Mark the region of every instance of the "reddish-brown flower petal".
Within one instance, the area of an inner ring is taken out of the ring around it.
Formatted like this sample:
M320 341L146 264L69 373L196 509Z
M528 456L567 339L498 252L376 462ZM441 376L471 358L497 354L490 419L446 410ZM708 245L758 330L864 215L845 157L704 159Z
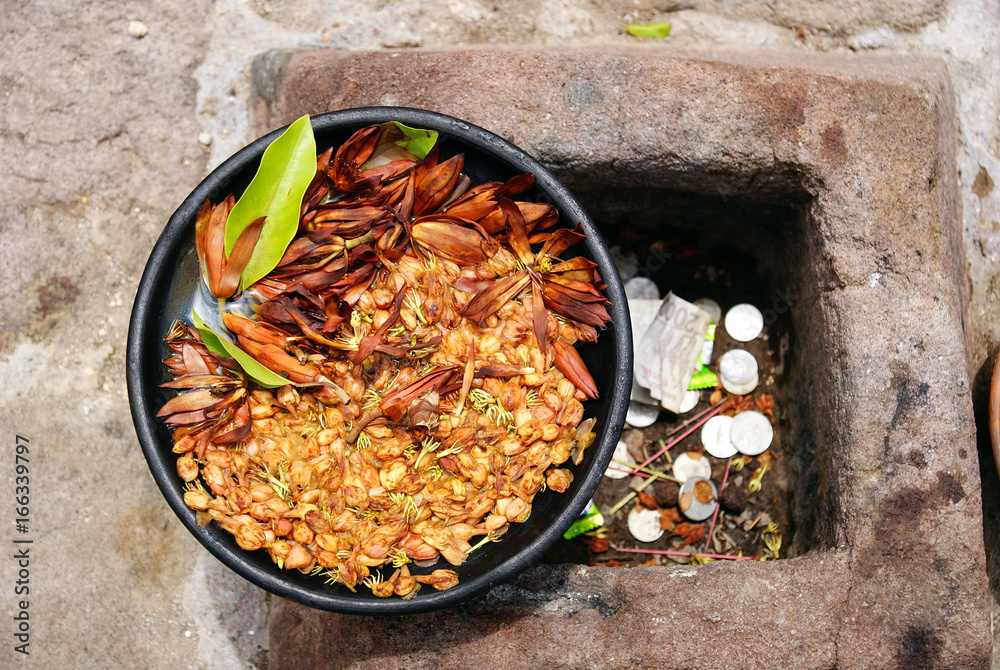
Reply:
M432 389L436 389L447 383L454 375L459 366L451 365L435 369L402 389L398 389L389 394L380 404L380 411L394 422L399 422L412 401L424 393Z
M532 372L533 368L501 363L488 363L475 372L475 377L479 378L494 377L499 378L508 378L526 374Z
M534 177L531 172L513 176L496 189L496 196L508 197L522 193L530 188L534 182Z
M601 280L600 274L596 271L597 265L591 261L581 256L580 256L553 265L550 272L554 274L559 274L566 278L593 284L599 283Z
M507 277L498 280L488 289L478 294L466 307L464 312L465 316L480 323L517 295L529 285L530 279L526 271L520 271Z
M348 354L348 357L353 363L358 364L362 362L372 354L378 345L382 343L385 334L390 328L394 326L400 315L400 309L406 294L407 288L404 284L397 293L395 297L392 310L389 315L374 333L363 338L358 345L358 349Z
M559 292L568 297L581 302L599 302L603 304L609 304L609 302L598 290L593 284L582 282L552 273L543 275L543 281L550 290Z
M437 165L416 177L414 187L414 199L413 212L414 216L420 216L434 211L449 198L458 181L464 162L464 155L459 154L444 162Z
M175 413L164 418L165 422L172 426L194 426L202 423L207 420L205 410L194 410L196 411Z
M358 183L359 167L369 159L379 138L381 126L373 125L357 130L337 151L333 160L327 168L327 175L337 189L344 191L363 190L371 186Z
M506 219L506 225L508 232L508 240L513 250L524 265L531 267L535 260L535 256L531 251L524 219L516 204L512 201L503 197L498 199L498 203Z
M543 246L539 253L539 257L544 257L557 258L567 249L583 240L586 237L579 225L576 229L572 230L564 228L559 229L553 232L551 236Z
M475 342L470 342L469 350L465 370L464 368L462 383L458 402L454 414L461 415L474 378L475 368Z
M412 226L410 234L413 241L421 250L463 266L475 265L494 255L499 248L496 242L476 228L474 223L444 215L432 215L417 219Z
M323 336L317 329L322 328L322 324L315 320L311 319L297 307L285 294L262 303L258 308L258 317L274 323L284 323L296 325L306 337L315 342L329 346L335 346L334 342Z
M195 242L201 273L207 284L210 282L207 273L208 266L206 253L207 251L207 238L210 227L209 224L212 218L213 211L213 207L210 200L206 200L198 214L195 227Z
M166 402L157 413L156 417L163 417L173 414L197 411L206 411L224 403L227 397L216 395L211 388L193 390L177 395Z
M592 399L598 398L598 391L597 386L576 349L560 340L556 340L552 342L554 353L554 364L566 377L571 382L586 395Z
M229 214L235 202L235 197L231 195L213 208L209 217L202 217L205 212L204 206L196 223L196 247L200 245L199 257L201 264L202 274L212 293L218 297L217 290L225 269L225 225Z
M366 181L377 179L376 183L394 179L399 177L413 168L418 163L414 158L404 159L394 160L376 167L362 171L359 176Z
M552 226L558 221L558 211L552 206L546 203L535 203L518 201L516 203L525 221L527 231L543 230Z
M228 329L239 336L247 338L263 344L271 344L276 346L283 347L287 341L287 335L277 328L266 323L249 319L228 312L223 314L223 322Z
M252 426L249 415L249 409L246 403L244 402L237 405L231 418L225 422L220 422L212 431L213 435L212 442L217 445L225 445L234 444L244 440L250 436Z
M183 343L181 350L181 355L184 368L187 374L210 374L209 366L205 360L199 353L197 349L190 343Z
M533 331L541 351L544 356L547 352L548 312L547 312L538 283L532 281L532 305Z
M217 287L217 291L213 292L217 298L226 298L231 296L238 290L242 273L250 259L260 235L266 217L260 217L248 225L242 232L235 243Z
M471 200L447 208L443 213L460 218L479 222L484 217L492 212L496 207L495 201L491 200L483 200L479 201Z
M186 389L205 388L213 386L217 384L230 382L237 383L237 381L230 378L217 375L207 374L192 374L181 376L172 381L160 385L161 388L176 389Z
M602 328L610 321L610 316L602 304L598 302L590 303L584 303L565 295L546 281L543 287L543 295L546 305L559 314L574 321Z
M308 364L304 365L299 363L298 359L290 355L279 347L271 344L262 344L239 335L238 340L239 346L261 364L276 373L285 373L290 381L301 383L314 382L319 376L319 371L315 366Z

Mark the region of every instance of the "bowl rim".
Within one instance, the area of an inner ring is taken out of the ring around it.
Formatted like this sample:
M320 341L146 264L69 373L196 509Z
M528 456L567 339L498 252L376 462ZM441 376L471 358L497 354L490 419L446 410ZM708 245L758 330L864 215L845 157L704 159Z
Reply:
M171 271L170 259L189 234L202 203L259 158L265 148L288 127L280 128L252 142L214 169L188 196L169 219L152 250L139 284L130 319L126 355L126 378L132 418L143 453L158 488L177 517L211 554L250 582L270 592L318 609L358 615L392 615L427 612L456 605L511 579L537 561L583 511L601 479L612 454L623 425L632 384L632 336L625 293L608 250L595 226L571 193L545 167L510 142L478 126L438 112L404 107L363 107L323 113L310 117L315 132L349 129L394 120L411 126L432 129L465 143L520 172L533 172L536 188L550 196L564 217L581 224L588 238L588 252L599 267L610 303L608 309L615 327L601 335L613 334L618 357L609 385L608 412L594 445L595 461L575 482L561 511L517 553L476 576L462 579L455 587L442 591L423 590L415 599L364 599L336 593L321 593L279 577L248 560L244 551L224 544L221 538L198 527L177 486L176 468L156 434L156 409L146 402L142 372L144 346L160 305L154 303L154 292L163 273Z

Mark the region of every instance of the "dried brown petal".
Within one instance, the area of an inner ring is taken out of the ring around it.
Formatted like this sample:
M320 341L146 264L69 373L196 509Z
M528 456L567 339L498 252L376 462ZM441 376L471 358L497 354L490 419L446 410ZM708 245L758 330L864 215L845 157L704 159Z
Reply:
M690 507L693 501L693 491L688 491L681 494L680 497L679 507L682 512L686 512Z
M559 340L552 341L555 356L554 361L556 367L579 389L589 398L594 399L598 398L598 392L596 384L579 354L574 347L568 345Z
M639 504L647 509L652 510L658 509L658 505L654 496L644 491L636 491Z
M491 257L499 248L497 243L478 229L473 222L446 215L435 215L419 218L411 227L411 238L421 251L455 263L460 266L476 265Z
M716 499L713 494L711 485L706 480L700 480L694 483L693 491L695 498L700 502L707 505Z
M447 569L434 570L430 575L419 575L415 577L416 581L422 584L428 584L439 590L445 590L455 586L458 582L458 576L455 571Z
M460 154L425 171L419 169L415 176L413 214L419 216L435 211L448 199L457 183L464 165L464 156Z
M241 233L234 245L217 286L213 287L213 294L218 298L227 298L233 295L239 287L242 273L250 259L262 230L266 217L260 217L248 225Z

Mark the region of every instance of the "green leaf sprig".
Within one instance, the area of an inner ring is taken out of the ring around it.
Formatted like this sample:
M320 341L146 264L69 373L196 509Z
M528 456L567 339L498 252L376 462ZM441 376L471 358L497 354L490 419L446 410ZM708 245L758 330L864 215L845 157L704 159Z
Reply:
M651 23L647 24L629 24L625 26L627 30L632 36L661 39L670 35L671 27L671 23Z
M241 276L242 288L249 286L265 276L276 267L298 230L302 199L316 172L316 143L309 116L303 116L290 125L264 152L257 173L228 216L225 229L225 253L228 258L242 231L261 215L266 217L258 240Z
M437 131L413 128L407 126L401 123L393 121L393 123L399 130L402 134L402 139L397 139L395 143L418 158L421 159L425 158L437 142L438 136Z
M192 317L195 327L199 330L204 344L211 351L235 359L247 376L260 385L269 388L277 388L291 383L289 380L265 367L227 338L220 335L206 325L196 311L192 310Z

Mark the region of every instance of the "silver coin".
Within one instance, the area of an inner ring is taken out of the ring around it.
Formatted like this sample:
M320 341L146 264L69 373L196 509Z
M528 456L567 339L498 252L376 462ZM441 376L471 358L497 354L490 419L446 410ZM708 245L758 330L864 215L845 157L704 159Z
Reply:
M628 299L641 299L660 300L660 293L656 284L650 278L639 276L634 276L624 283L625 294Z
M710 314L712 323L718 323L720 320L722 315L721 308L717 302L708 298L702 298L692 303L696 306L702 309Z
M700 392L697 390L687 390L681 402L679 409L678 414L683 414L690 411L696 407L700 399Z
M658 406L654 406L643 403L632 401L629 405L626 416L626 422L631 426L638 428L647 427L655 423L659 415L660 409Z
M626 463L631 464L634 468L635 464L624 441L619 440L612 458L613 459L604 473L605 476L612 479L622 479L627 477L630 473L622 463Z
M734 447L742 454L753 456L759 455L768 449L773 439L773 428L765 415L757 411L750 410L739 413L734 419L730 433L730 439Z
M698 477L709 478L711 475L711 465L708 460L700 452L689 452L680 455L673 461L672 471L674 478L681 482L684 482L693 477Z
M748 342L759 336L763 329L764 322L762 312L751 304L744 303L732 307L725 316L725 328L730 337L737 341Z
M638 262L634 253L630 251L624 253L619 246L614 246L609 249L613 261L622 281L625 281L635 276L638 268Z
M755 374L753 378L747 382L742 384L736 384L724 378L720 378L720 382L725 390L734 395L744 396L749 394L759 385L759 377Z
M734 349L725 353L721 358L719 364L720 381L725 389L729 392L738 395L746 395L754 390L759 383L757 363L753 355L743 349Z
M627 526L630 533L635 539L641 542L652 542L660 538L664 533L660 523L660 516L659 511L646 509L637 505L629 513L627 519Z
M680 500L679 510L692 521L704 521L711 517L718 505L718 492L714 483L707 478L699 477L689 478L681 487L679 492ZM694 496L694 488L699 481L707 481L711 487L712 499L707 503L702 502Z
M701 439L707 453L717 458L728 458L738 453L736 449L732 444L730 438L733 417L722 415L715 415L704 424L701 433Z
M734 349L725 353L721 358L719 364L719 372L722 377L736 384L743 384L751 380L758 373L758 365L754 356L744 349Z

